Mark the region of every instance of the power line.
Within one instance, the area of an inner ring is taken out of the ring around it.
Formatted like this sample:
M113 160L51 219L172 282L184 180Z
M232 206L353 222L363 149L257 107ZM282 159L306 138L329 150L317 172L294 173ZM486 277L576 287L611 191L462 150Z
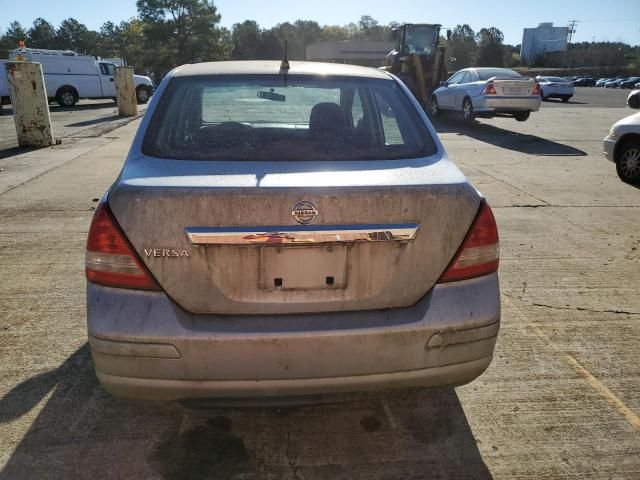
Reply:
M574 19L569 21L568 31L567 33L568 35L567 44L565 48L564 60L563 65L563 70L565 70L567 65L567 58L569 47L570 44L572 39L573 33L575 33L575 29L576 25L579 21Z
M575 29L576 25L579 21L574 19L569 21L568 32L568 44L570 44L572 39L573 33L575 33Z

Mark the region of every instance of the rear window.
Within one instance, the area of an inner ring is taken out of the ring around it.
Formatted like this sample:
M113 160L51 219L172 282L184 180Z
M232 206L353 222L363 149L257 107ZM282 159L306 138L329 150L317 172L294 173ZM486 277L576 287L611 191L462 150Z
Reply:
M505 78L522 78L522 76L513 70L495 68L497 69L478 69L477 72L481 80L487 80L494 77Z
M436 150L434 142L407 96L394 81L371 79L309 77L290 75L285 79L282 75L180 77L172 79L159 102L143 141L143 152L150 156L172 159L211 160L365 160L414 158L432 155Z

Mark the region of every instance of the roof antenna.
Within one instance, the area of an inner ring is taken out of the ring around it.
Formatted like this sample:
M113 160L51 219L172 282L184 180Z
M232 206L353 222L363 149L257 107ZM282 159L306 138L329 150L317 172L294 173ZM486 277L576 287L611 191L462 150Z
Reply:
M288 42L289 41L285 40L284 53L284 57L281 62L280 67L280 72L286 74L290 68L288 60L287 49L288 51Z

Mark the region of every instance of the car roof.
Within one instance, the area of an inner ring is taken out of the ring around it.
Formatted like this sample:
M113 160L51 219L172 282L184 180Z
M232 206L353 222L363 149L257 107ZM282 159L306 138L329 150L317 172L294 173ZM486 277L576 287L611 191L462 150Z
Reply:
M280 73L281 61L226 61L189 64L181 66L173 70L172 75L176 77L182 77L206 75L255 75L276 74ZM290 68L287 73L288 75L337 76L344 76L390 80L391 76L385 72L374 68L343 64L299 61L289 61Z

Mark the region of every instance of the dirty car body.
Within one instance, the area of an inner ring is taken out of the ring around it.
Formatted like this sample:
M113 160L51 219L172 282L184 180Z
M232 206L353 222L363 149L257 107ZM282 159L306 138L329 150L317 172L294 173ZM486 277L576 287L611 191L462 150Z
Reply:
M204 398L274 401L395 387L456 385L472 381L489 366L499 328L498 237L489 206L448 158L427 118L407 88L394 76L374 69L332 64L292 62L289 71L281 71L279 62L220 62L179 67L164 79L143 119L119 177L102 200L92 223L87 246L87 300L88 334L98 379L110 393L126 398L164 400Z

